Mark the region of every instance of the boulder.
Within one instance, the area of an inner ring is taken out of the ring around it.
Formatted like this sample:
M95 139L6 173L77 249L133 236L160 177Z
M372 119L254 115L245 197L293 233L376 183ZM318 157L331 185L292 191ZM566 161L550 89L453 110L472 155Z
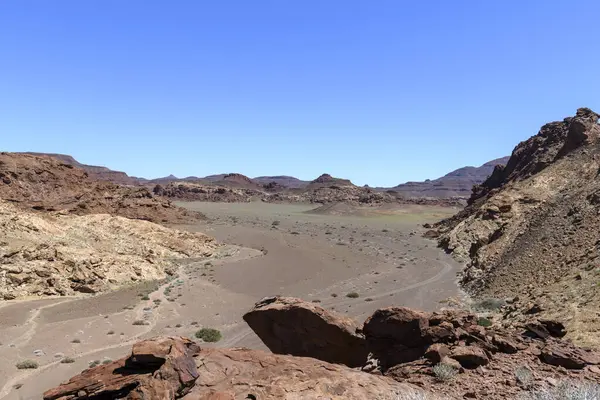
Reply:
M582 369L588 365L595 365L600 364L600 357L599 355L579 348L556 344L551 344L544 347L541 351L540 358L544 363L556 366L560 366L569 369Z
M68 400L94 398L114 398L115 394L124 399L175 399L177 395L186 394L199 376L197 370L194 358L200 351L199 346L190 340L182 337L160 337L140 342L135 345L131 355L106 365L102 365L85 370L79 375L72 378L67 382L45 392L43 396L44 400Z
M294 298L280 297L270 297L262 300L256 304L252 310L245 314L243 318L271 351L277 354L289 354L297 356L311 357L332 363L344 364L351 367L360 367L366 362L368 354L366 343L363 337L356 333L357 325L353 320L328 311L314 304Z
M450 357L458 361L464 368L471 369L477 368L479 366L485 365L489 363L489 359L487 355L484 350L479 347L475 346L459 346L452 350Z
M426 351L424 356L433 363L436 364L438 363L449 354L450 350L443 344L439 343L435 343L430 346Z
M417 347L427 345L430 341L427 334L429 326L429 314L424 312L417 311L404 307L390 307L376 310L365 322L362 330L366 338L370 345L378 343L389 342L407 347Z

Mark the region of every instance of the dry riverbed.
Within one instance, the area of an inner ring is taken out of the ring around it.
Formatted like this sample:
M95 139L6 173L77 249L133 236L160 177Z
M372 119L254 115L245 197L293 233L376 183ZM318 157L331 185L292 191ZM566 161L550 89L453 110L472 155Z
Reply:
M382 306L403 305L429 310L439 308L445 299L458 295L454 277L459 266L448 256L435 247L435 243L420 237L422 223L435 221L456 211L451 209L413 206L383 210L348 210L344 212L310 213L314 206L254 203L232 204L210 203L181 203L186 207L204 212L211 220L184 228L205 233L231 245L209 259L187 261L181 265L178 276L169 281L148 284L92 297L62 298L0 303L0 399L39 399L42 392L95 363L124 356L136 340L161 334L191 336L202 327L217 328L222 334L222 340L210 346L264 348L263 344L242 321L242 314L262 297L277 294L299 297L318 302L324 307L360 319ZM24 360L36 361L38 368L19 370L15 365Z

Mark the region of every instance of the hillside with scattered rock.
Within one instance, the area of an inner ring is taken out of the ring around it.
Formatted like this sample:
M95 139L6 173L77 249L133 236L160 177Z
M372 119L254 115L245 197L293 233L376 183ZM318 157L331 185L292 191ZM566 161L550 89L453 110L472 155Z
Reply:
M474 188L468 207L455 216L438 224L439 244L467 264L460 278L462 286L477 297L517 298L506 314L507 320L524 320L531 315L561 320L568 327L568 337L577 343L600 348L600 237L598 233L600 222L600 129L598 123L599 115L588 109L580 108L574 116L544 125L538 134L516 146L506 166L496 166L491 176L482 184Z
M184 223L203 218L202 214L189 211L171 204L167 199L156 196L147 188L124 186L109 182L92 178L86 170L49 156L39 156L17 153L0 153L0 199L8 201L23 209L43 211L60 211L80 215L103 213L135 219L141 219L161 223Z
M211 238L203 234L179 231L148 222L101 214L78 216L59 213L46 214L24 211L0 199L0 227L2 234L0 241L0 299L7 300L31 296L41 296L72 295L78 293L95 293L113 289L122 285L151 280L158 280L175 273L177 264L172 260L208 256L220 246Z

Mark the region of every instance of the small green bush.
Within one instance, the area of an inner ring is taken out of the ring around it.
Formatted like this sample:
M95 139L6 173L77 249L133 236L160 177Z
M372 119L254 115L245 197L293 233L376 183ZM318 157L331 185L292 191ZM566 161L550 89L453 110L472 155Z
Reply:
M115 331L114 333L114 330L109 330L107 333L107 335L114 335Z
M134 321L133 321L132 325L140 326L143 325L148 325L148 323L146 321L142 320L136 320Z
M222 336L220 331L212 328L202 328L195 333L195 337L201 339L205 342L217 342L221 340Z
M488 319L483 317L479 317L477 323L478 325L484 327L488 327L492 325L492 322Z
M600 399L600 385L592 382L580 381L564 381L559 383L556 387L552 387L531 392L522 398L525 400L593 400Z
M522 366L515 370L515 377L517 381L521 386L525 387L529 387L533 382L533 376L532 372L529 368Z
M149 296L147 295L143 295L141 298L141 300L150 300Z
M497 311L507 303L504 300L495 298L488 298L476 302L472 304L472 308L479 311Z
M335 293L333 293L332 292L331 297L335 297L334 298L339 296Z
M92 368L97 366L101 364L100 360L94 360L89 363L89 368Z
M73 343L77 344L81 343L81 340L77 338L75 338L70 342Z
M32 360L25 360L21 361L16 364L16 368L21 370L22 369L37 369L39 366L37 362Z
M63 357L60 362L64 364L68 364L76 362L75 361L75 359L71 357Z
M351 298L358 298L359 296L360 295L356 292L351 292L347 294L346 293L346 297Z

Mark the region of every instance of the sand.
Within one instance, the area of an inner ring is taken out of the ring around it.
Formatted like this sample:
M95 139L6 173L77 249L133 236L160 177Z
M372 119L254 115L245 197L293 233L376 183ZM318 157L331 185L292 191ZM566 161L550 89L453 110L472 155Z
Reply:
M397 209L373 210L350 210L346 213L312 213L315 206L254 203L232 204L208 203L182 203L187 208L204 212L211 220L185 227L190 230L204 232L230 245L209 259L198 259L181 264L178 278L148 294L148 301L139 297L152 289L150 283L144 288L130 288L93 297L6 302L0 307L0 376L0 399L38 399L44 391L86 368L90 362L117 358L126 354L136 340L161 334L191 336L202 327L218 328L224 336L220 342L203 346L266 348L243 321L241 316L263 297L276 294L295 296L318 302L324 307L362 320L379 307L401 305L428 310L439 309L445 299L460 295L454 279L459 266L447 255L435 247L435 243L420 236L422 223L435 221L456 211L442 208L409 206ZM33 370L17 370L14 364L25 359L38 361L40 368ZM63 356L73 357L76 362L68 364L59 363ZM345 297L350 292L359 293L358 299ZM133 325L136 320L145 321L145 325Z

